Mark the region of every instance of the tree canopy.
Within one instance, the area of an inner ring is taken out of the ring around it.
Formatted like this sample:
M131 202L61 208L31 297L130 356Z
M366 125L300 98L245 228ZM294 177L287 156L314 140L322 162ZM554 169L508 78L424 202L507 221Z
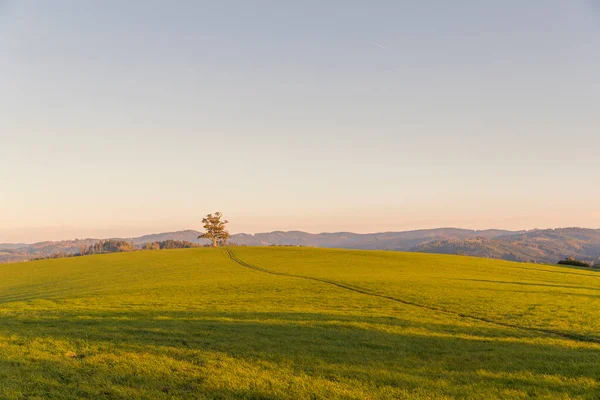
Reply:
M220 244L226 245L230 235L226 229L226 225L230 222L222 219L222 212L217 212L213 214L208 214L202 221L204 225L206 232L198 237L200 239L208 239L212 241L212 246L216 247Z

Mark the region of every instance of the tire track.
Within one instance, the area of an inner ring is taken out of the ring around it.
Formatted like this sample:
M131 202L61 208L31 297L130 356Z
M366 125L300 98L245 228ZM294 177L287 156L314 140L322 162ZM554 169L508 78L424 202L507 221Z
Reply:
M495 325L501 327L551 335L566 339L584 343L591 343L600 344L600 339L570 333L561 331L556 331L547 329L521 326L497 321L483 317L466 314L433 306L430 306L375 292L359 287L326 279L308 276L273 271L247 263L237 258L231 249L224 249L232 261L243 267L273 275L301 279L318 282L330 285L360 294L376 297L419 308L442 313L463 318Z

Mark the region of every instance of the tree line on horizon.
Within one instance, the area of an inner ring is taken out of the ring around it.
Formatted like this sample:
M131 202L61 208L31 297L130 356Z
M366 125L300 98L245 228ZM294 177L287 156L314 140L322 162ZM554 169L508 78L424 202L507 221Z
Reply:
M140 247L136 246L133 240L111 239L100 240L90 245L83 243L79 246L79 253L74 253L58 252L51 255L33 258L32 261L37 260L61 258L84 256L98 254L129 252L143 250L159 250L227 246L238 245L235 243L229 243L230 233L226 230L226 226L230 221L223 220L221 211L216 213L207 215L202 221L206 232L197 237L200 239L207 239L211 241L209 244L201 244L183 240L177 240L171 239L146 243Z

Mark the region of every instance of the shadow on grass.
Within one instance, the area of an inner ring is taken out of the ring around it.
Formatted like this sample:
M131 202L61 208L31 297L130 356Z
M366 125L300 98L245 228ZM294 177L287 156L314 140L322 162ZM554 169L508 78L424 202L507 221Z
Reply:
M600 288L596 287L589 287L574 285L560 285L554 284L536 283L528 282L506 281L491 280L477 279L467 279L463 278L459 279L457 278L452 280L463 281L482 282L486 283L514 285L527 286L548 287L552 288L571 289L576 289L596 291L600 291Z
M307 380L302 389L289 389L287 398L336 396L326 388L318 389L321 381L350 389L356 385L397 395L427 390L428 395L469 396L470 391L480 387L497 394L506 389L518 390L529 396L540 395L585 396L598 388L600 351L598 346L573 343L573 348L552 341L534 340L533 335L496 327L456 325L439 323L422 323L395 318L295 313L248 313L157 311L137 312L54 312L0 317L0 335L4 341L5 352L0 351L0 381L9 382L26 397L46 393L58 396L67 388L70 397L105 398L267 398L275 386L288 387L293 379ZM226 372L238 367L240 378L236 381ZM277 382L265 383L262 373L272 376ZM73 356L64 355L67 349L72 349Z

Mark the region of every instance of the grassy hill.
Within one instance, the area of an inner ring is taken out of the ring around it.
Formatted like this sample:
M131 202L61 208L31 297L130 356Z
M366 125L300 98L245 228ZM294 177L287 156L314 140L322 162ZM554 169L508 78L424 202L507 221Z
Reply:
M434 398L597 398L600 388L600 272L454 256L408 253L290 248L197 249L125 253L0 265L0 399L42 398L151 399L194 398L284 398L288 399L337 398L429 399Z

